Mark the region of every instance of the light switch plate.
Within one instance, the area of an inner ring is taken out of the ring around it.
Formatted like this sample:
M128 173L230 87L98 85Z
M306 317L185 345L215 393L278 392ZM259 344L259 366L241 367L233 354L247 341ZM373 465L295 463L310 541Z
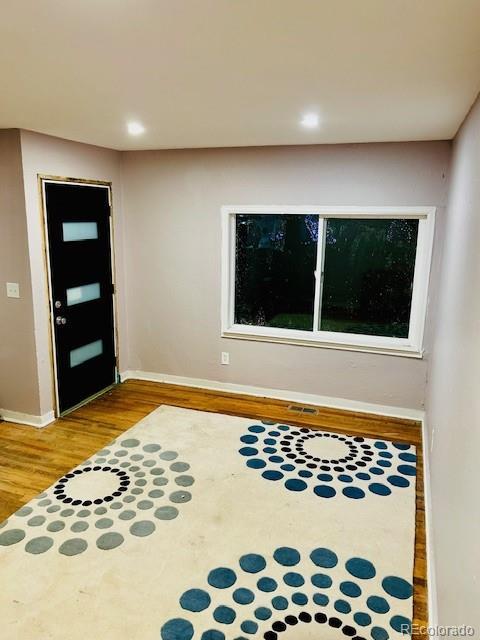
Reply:
M20 297L19 288L19 284L17 283L13 283L7 282L6 285L7 297L14 298L18 298Z

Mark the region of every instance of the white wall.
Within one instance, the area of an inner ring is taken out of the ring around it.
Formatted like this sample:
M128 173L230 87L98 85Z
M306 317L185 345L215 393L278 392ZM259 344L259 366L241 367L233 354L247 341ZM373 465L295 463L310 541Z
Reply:
M428 424L433 444L430 457L435 559L438 594L439 622L446 625L468 624L476 627L476 633L480 633L480 496L479 454L480 448L480 100L477 101L455 140L442 272L440 284L441 294L436 321L436 330L427 393Z
M122 359L126 353L126 342L127 322L125 310L124 287L124 244L121 198L120 156L118 152L88 145L64 140L27 131L21 131L21 144L25 198L35 329L35 338L39 391L39 401L36 413L43 415L52 410L54 406L51 367L51 352L49 334L49 317L46 274L44 259L44 245L38 183L38 174L44 174L65 177L84 178L108 181L112 181L115 250L116 254L116 279L118 283L118 298L120 350L120 367L124 366Z
M123 171L126 248L127 299L129 321L128 344L128 368L133 369L309 393L413 409L423 408L430 330L430 317L426 334L427 355L423 361L392 356L228 339L220 338L221 204L431 205L438 207L436 244L441 245L447 191L450 142L432 142L271 148L190 150L122 153ZM439 252L435 249L431 293L434 309ZM230 351L230 366L220 366L220 351Z

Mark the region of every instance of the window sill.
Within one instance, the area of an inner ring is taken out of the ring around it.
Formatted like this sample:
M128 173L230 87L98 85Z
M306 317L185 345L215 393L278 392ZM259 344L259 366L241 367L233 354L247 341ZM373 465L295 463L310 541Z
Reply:
M335 334L327 332L313 332L296 330L278 329L267 327L254 327L247 325L234 325L222 331L222 337L237 339L322 348L400 356L419 359L423 359L423 351L410 343L407 339L397 338L385 338L373 336L354 336L354 334Z

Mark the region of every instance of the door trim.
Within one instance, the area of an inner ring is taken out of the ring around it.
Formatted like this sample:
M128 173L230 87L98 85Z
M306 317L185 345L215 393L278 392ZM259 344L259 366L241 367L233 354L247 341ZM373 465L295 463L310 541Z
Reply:
M47 284L46 299L48 309L49 343L52 396L54 400L54 412L56 418L69 412L73 409L60 413L58 387L57 368L56 347L53 314L54 316L48 233L48 226L45 193L45 183L68 184L76 184L85 186L102 187L107 188L110 208L109 224L110 236L110 256L112 272L113 295L113 331L115 360L116 364L115 371L115 383L82 402L74 408L82 405L114 387L118 380L119 374L119 360L118 353L119 347L118 326L117 290L115 263L114 217L112 191L112 182L108 181L41 174L37 174L38 193L39 197L44 263L44 270Z

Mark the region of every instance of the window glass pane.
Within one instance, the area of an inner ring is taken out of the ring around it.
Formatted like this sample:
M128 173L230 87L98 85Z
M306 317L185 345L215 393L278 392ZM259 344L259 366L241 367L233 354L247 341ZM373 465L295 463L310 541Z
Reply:
M328 331L404 338L408 336L413 280L419 220L407 219L328 219L326 226L324 273L321 313L321 330Z
M70 367L72 368L81 364L86 361L102 354L103 352L103 340L98 340L88 344L70 351Z
M318 233L318 216L310 215L245 215L236 215L235 305L235 324L241 324L307 330L313 330L313 316L315 283L314 274L315 269Z
M63 239L65 242L70 241L77 241L94 239L98 239L98 228L96 222L62 222L63 234Z
M100 298L100 283L94 283L86 285L78 287L66 289L67 301L67 306L70 306L93 300Z

